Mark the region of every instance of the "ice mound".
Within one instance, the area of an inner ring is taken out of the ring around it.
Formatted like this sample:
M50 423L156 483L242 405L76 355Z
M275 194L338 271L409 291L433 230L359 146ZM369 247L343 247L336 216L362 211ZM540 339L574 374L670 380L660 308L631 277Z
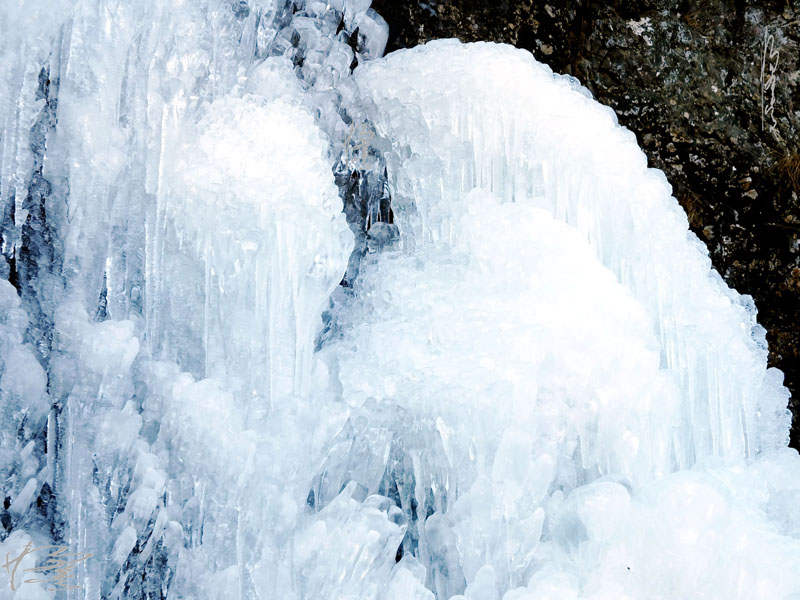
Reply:
M535 471L537 457L547 455L551 470L572 470L570 487L588 471L605 474L614 473L634 481L675 468L669 451L671 430L680 423L678 390L668 374L659 369L658 343L645 310L600 262L580 234L531 203L501 203L489 193L473 190L464 201L464 214L458 222L459 241L444 249L424 248L411 255L398 251L372 255L362 273L365 281L357 286L360 311L348 311L339 322L351 334L328 351L339 357L339 374L347 403L359 407L370 398L391 398L412 413L438 421L449 462L468 468L463 473L453 472L448 483L456 490L479 474L480 465L490 466L499 441L495 434L509 428L508 456L496 460L508 462L509 485L530 489L526 468L513 460L515 452L524 451ZM522 495L535 502L529 493L510 489L496 497Z
M344 399L354 409L348 454L335 445L314 491L317 503L328 502L323 482L359 481L366 491L393 497L410 522L401 547L426 569L426 585L439 598L514 598L785 597L800 591L800 577L782 568L800 559L800 548L785 509L798 459L795 452L775 453L786 441L789 420L779 373L766 370L763 331L756 325L751 301L726 287L711 266L659 172L649 170L631 135L568 79L555 76L526 53L501 46L447 41L396 53L356 71L360 87L373 99L377 132L393 146L386 154L393 208L401 237L398 246L367 257L352 296L337 313L340 335L324 347L341 379ZM767 481L753 474L762 470L787 476ZM769 560L752 560L750 548L769 554Z
M789 594L800 589L800 578L779 575L786 560L800 561L800 548L785 498L795 498L793 473L800 465L796 452L766 456L750 467L730 457L731 466L714 465L667 475L678 466L670 449L672 431L680 427L680 392L674 377L659 367L658 341L645 310L600 262L580 234L531 203L500 203L492 194L474 189L463 201L463 215L452 223L457 240L449 248L372 254L354 291L365 313L342 313L343 340L328 345L325 352L336 356L345 401L355 408L349 453L342 457L339 443L323 467L323 478L337 486L354 479L371 492L393 497L411 523L402 546L426 567L427 585L440 597L528 599L685 597L744 598ZM746 574L732 581L729 564L747 564ZM759 547L771 557L752 564L750 547ZM326 502L322 481L314 489L317 501Z
M706 455L753 456L760 450L786 445L790 416L785 407L787 394L776 371L767 371L765 332L756 322L752 300L729 289L712 268L705 248L688 229L686 216L671 196L671 189L660 171L649 169L632 133L618 126L614 111L593 101L572 78L557 76L528 53L497 44L462 44L448 39L394 54L357 70L356 79L377 106L374 117L380 133L392 141L394 151L387 154L394 212L407 245L423 243L449 247L458 235L455 221L463 211L464 196L474 188L486 189L505 202L526 202L543 208L578 231L590 243L596 255L650 315L650 325L660 344L660 363L681 390L680 426L671 431L673 460L683 467Z

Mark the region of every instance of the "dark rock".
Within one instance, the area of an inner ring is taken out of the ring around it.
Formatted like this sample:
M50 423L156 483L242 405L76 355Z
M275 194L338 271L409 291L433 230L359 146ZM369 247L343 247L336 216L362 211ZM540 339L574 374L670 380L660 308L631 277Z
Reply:
M616 110L620 122L635 133L652 166L663 170L673 186L673 193L688 214L692 230L707 244L714 265L730 285L756 299L760 322L768 331L771 365L782 369L793 397L790 406L795 417L791 443L800 449L800 284L800 22L799 0L641 0L601 3L571 0L561 2L476 0L420 1L375 0L372 5L390 23L389 51L443 37L504 42L532 51L536 58L559 72L575 75L603 103Z

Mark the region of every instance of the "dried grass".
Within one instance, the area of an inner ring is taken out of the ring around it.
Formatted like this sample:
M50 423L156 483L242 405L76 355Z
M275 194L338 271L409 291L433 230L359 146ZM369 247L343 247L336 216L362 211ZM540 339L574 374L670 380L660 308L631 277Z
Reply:
M787 154L775 163L774 170L779 177L789 183L791 187L796 193L800 194L800 153Z

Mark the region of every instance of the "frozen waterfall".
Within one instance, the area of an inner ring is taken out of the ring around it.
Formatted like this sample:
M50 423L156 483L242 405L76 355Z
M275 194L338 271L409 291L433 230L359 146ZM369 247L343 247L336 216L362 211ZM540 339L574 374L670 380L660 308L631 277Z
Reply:
M632 135L572 77L556 75L526 52L495 44L443 40L383 57L389 29L367 0L5 0L0 7L0 401L0 464L5 502L0 517L1 599L495 600L800 599L800 456L787 447L790 418L781 372L767 368L767 346L752 300L731 290L716 273L661 172L651 169Z

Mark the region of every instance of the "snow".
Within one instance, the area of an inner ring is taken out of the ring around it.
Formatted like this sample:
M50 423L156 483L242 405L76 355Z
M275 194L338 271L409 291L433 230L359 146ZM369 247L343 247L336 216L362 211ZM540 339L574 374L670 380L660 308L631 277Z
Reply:
M15 268L19 289L0 280L0 468L7 505L0 552L19 553L30 540L93 555L76 565L67 598L258 598L394 600L507 600L659 598L789 598L800 593L800 456L786 447L790 415L780 372L766 368L767 346L752 300L729 289L715 272L661 173L650 169L633 136L573 78L557 76L526 52L495 44L440 41L382 58L389 28L367 0L277 2L80 0L0 6L0 100L3 237L2 275ZM51 596L37 585L24 583L13 598Z

